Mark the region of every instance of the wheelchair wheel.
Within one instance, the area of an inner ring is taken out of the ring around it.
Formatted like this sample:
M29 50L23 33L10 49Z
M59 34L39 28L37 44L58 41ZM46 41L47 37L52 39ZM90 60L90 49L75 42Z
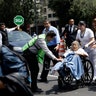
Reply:
M67 85L71 85L73 81L73 74L72 76L71 72L63 78L64 83Z
M94 71L92 63L90 61L85 59L83 62L84 68L84 73L82 77L82 79L85 85L89 85L92 81L93 79Z
M63 86L64 84L64 83L61 77L59 75L58 77L58 86L60 90Z
M67 85L71 85L73 81L73 74L72 76L71 71L68 67L64 66L62 69L62 70L59 71L60 79L61 77L63 84L64 82L63 86L64 84ZM62 73L62 71L63 71L63 72ZM63 73L65 74L62 74Z

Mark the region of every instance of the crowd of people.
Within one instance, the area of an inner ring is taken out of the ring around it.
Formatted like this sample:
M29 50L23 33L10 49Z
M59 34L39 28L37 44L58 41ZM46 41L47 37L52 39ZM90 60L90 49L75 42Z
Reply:
M51 23L47 20L46 19L43 23L45 28L43 29L41 34L39 35L34 36L31 40L22 47L23 55L26 60L27 60L29 69L31 73L30 77L32 81L31 84L30 88L33 93L43 92L44 91L40 88L38 88L38 86L37 81L42 82L48 82L47 76L50 69L50 63L52 60L53 64L53 71L56 70L58 70L62 64L62 63L65 59L59 57L58 54L60 47L60 40L63 36L63 38L66 44L66 50L64 54L61 55L64 56L70 54L68 53L74 52L75 55L76 53L75 59L72 60L74 60L77 58L79 60L77 55L82 55L82 54L89 57L89 59L92 63L94 68L94 76L93 80L96 80L96 52L96 40L95 42L96 36L96 18L94 18L92 22L92 28L87 28L85 21L79 21L78 25L75 25L75 21L74 19L70 19L68 23L68 24L65 25L64 30L61 35L59 31L56 27L55 27L51 25ZM9 32L16 29L17 27L17 26L13 28L10 29L6 28L5 24L4 23L0 23L0 51L2 51L3 46L7 46L8 48L8 39L7 32ZM79 66L81 71L78 71L81 73L77 76L75 73L74 75L75 75L77 79L80 78L84 71L82 68L82 64L81 63L78 65L75 66ZM39 67L39 63L43 64L43 67L42 72L40 78L41 79L38 79ZM3 83L1 79L0 81L0 89L2 89L4 84ZM0 70L1 72L4 68L3 69L1 65ZM3 72L1 77L0 75L1 78L4 74ZM0 57L2 58L1 54ZM14 73L14 72L15 71L11 72Z
M60 47L59 48L60 40L63 36L63 38L66 44L66 50L71 48L72 42L74 42L76 40L77 43L78 41L81 47L86 52L89 59L93 65L94 71L94 75L93 80L96 80L96 67L95 60L96 60L95 56L96 56L95 52L96 48L95 39L96 21L96 18L94 18L92 22L92 28L87 28L87 25L85 21L79 21L78 25L75 25L75 21L74 19L70 19L68 23L69 24L66 24L63 32L61 33L63 34L59 34L59 32L57 28L51 25L51 23L47 20L48 21L44 21L44 27L45 27L42 33L42 34L46 34L51 30L53 30L56 34L55 38L51 41L48 43L47 44L48 47L55 56L58 57L58 51ZM50 60L52 60L50 57L46 56L46 53L45 56L43 65L43 69L40 77L41 79L37 80L40 82L48 82L47 78L49 70L50 70ZM53 61L53 66L58 64L58 63L56 60L55 62ZM65 53L67 52L69 51L65 51ZM60 65L60 64L59 62L59 67ZM81 65L80 69L82 67ZM63 60L63 58L61 59ZM61 61L62 62L61 60L60 63Z

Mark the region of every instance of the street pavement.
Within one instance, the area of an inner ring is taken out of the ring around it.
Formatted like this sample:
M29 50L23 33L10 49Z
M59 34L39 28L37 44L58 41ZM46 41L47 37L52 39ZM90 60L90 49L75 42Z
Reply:
M75 85L69 86L71 87L66 86L61 89L58 88L58 75L57 71L54 75L50 75L49 73L48 78L48 83L44 83L38 82L38 87L41 88L44 92L37 94L35 92L34 96L96 96L96 84L94 83L93 83L89 86L85 86L77 88ZM41 69L42 71L42 65L40 65L40 73L39 71L38 79L40 79Z

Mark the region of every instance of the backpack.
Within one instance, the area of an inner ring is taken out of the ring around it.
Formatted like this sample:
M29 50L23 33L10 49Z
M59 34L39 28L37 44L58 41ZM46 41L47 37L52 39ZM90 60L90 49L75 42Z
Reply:
M0 77L0 80L6 85L5 88L1 89L0 90L0 96L6 96L7 93L8 95L9 96L33 96L32 92L31 91L30 87L29 87L24 83L22 82L21 78L17 78L19 77L15 74L11 74L4 76Z
M31 91L29 85L31 81L29 80L31 75L30 76L30 72L27 62L24 57L17 53L11 50L7 47L6 46L2 46L1 55L2 55L1 70L3 75L0 77L0 80L7 86L3 89L0 89L0 96L4 96L6 95L2 95L6 93L10 94L10 96L21 96L19 95L26 96L33 96Z
M1 67L3 75L12 74L10 73L18 72L25 73L23 75L27 76L30 75L30 72L27 62L23 56L18 53L11 50L7 47L8 46L3 45L1 51L2 61L1 59L2 64L1 62Z

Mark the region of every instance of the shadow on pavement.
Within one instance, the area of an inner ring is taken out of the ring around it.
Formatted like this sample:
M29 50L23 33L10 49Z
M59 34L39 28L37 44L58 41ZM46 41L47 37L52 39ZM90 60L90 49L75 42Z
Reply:
M54 85L51 89L45 92L46 95L53 94L58 94L59 93L72 91L78 89L77 86L73 85L69 86L64 86L60 89L59 90L58 85Z
M90 91L96 92L96 83L92 83L91 85L87 86L82 86L84 87L80 86L79 87L76 85L67 85L63 86L60 90L58 86L59 85L55 85L48 90L47 90L42 93L41 93L37 95L42 96L51 95L49 96L53 95L56 96L54 95L59 95L61 93L69 92L70 91L77 90L81 88L82 90L82 88L86 88L87 87L89 92ZM54 81L53 79L52 81ZM51 81L51 80L50 79L50 81Z
M88 87L88 91L91 91L96 92L96 82L94 82L89 86Z

